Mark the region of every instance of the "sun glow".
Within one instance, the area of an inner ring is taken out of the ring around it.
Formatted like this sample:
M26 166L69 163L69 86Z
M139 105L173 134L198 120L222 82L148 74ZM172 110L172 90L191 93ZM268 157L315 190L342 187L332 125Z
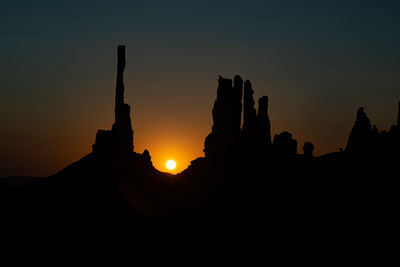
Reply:
M168 170L172 170L176 168L176 162L173 160L168 160L165 165Z

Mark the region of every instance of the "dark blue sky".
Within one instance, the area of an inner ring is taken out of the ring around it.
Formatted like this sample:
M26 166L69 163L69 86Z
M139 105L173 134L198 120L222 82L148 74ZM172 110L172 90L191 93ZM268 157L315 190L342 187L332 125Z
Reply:
M110 128L113 120L113 101L117 44L127 45L126 100L132 107L135 150L141 152L148 147L157 167L161 168L167 158L176 158L179 170L186 167L189 161L202 154L203 141L211 128L211 109L216 93L218 74L228 77L238 74L253 82L256 98L266 93L270 98L270 114L273 134L286 130L292 132L299 143L299 152L305 140L315 143L317 155L337 150L345 145L358 106L362 105L373 122L380 128L387 128L395 121L397 104L400 99L400 2L396 1L189 1L88 1L2 1L0 12L0 176L13 175L48 175L89 152L98 128Z

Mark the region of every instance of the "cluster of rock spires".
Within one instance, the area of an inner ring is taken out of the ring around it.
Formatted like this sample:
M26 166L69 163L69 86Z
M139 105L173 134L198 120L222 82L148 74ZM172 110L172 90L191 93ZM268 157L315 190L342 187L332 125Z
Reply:
M292 134L286 131L276 135L271 141L271 125L268 113L268 96L261 96L258 101L258 110L256 111L252 85L249 80L243 81L241 77L236 75L233 81L219 76L216 99L212 111L213 123L211 133L206 137L204 145L205 158L218 160L230 155L235 155L239 152L248 156L273 155L279 158L295 156L297 152L297 141L292 138ZM119 45L117 51L118 60L117 69L115 103L115 121L111 130L99 130L96 135L96 140L93 146L93 153L108 155L125 155L133 152L133 133L130 115L130 106L124 102L124 88L123 73L126 65L125 54L125 46ZM345 151L351 154L364 155L370 153L383 153L400 151L400 103L399 101L397 125L393 125L389 131L378 131L377 127L372 125L362 106L358 109L355 123L351 131ZM303 148L303 155L307 158L313 158L314 144L305 141ZM150 153L146 150L141 155L144 160L151 163ZM243 112L243 125L242 122L242 110Z
M279 158L285 158L297 155L297 141L292 138L292 134L286 131L275 135L271 143L271 125L268 113L268 96L262 96L258 102L258 112L256 112L255 103L253 96L254 92L251 82L246 80L243 87L243 81L240 76L236 75L232 84L232 80L224 78L220 76L218 82L217 95L212 112L213 118L212 132L207 137L205 141L204 150L206 158L216 159L232 155L236 155L239 151L244 152L246 156L259 157L265 155L272 155ZM392 154L400 150L400 103L399 101L397 125L393 125L388 132L384 130L379 132L376 126L372 126L371 122L364 111L363 106L358 109L356 120L349 137L345 152L351 155L367 155L372 153L379 154ZM309 142L305 142L303 148L303 156L306 158L313 158L314 145ZM242 96L243 95L243 124L241 128Z
M220 76L218 82L217 95L212 112L213 118L212 132L206 137L204 150L206 158L217 158L235 154L238 150L238 146L243 151L249 154L276 151L278 155L285 156L297 155L297 141L293 139L291 133L285 132L274 136L273 143L271 141L271 126L268 111L268 96L262 96L258 101L258 112L255 108L254 93L251 82L247 80L243 83L241 76L236 75L232 84L232 80L224 78ZM244 95L243 100L243 124L241 127L242 105L242 95Z

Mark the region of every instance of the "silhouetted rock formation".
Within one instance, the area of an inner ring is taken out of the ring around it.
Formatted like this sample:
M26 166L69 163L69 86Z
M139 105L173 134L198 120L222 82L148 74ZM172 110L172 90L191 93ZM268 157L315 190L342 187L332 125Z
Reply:
M241 114L242 106L241 102L243 82L240 76L236 75L234 79L234 85L232 89L232 80L219 77L219 83L217 91L217 98L214 103L213 112L213 123L212 132L206 137L204 150L206 158L210 158L227 155L241 150L245 151L247 155L253 155L254 157L265 151L267 146L271 144L270 122L268 114L268 97L264 96L259 99L258 113L256 113L255 104L253 96L254 92L250 81L246 80L244 84L243 113L243 125L241 128Z
M146 148L143 153L142 152L141 157L145 163L146 164L151 165L152 167L152 163L150 154L148 150Z
M257 117L258 123L258 127L260 138L260 145L264 147L271 144L271 127L268 112L268 97L266 96L262 96L259 100L259 104Z
M384 130L380 131L378 129L375 125L372 125L363 108L361 106L358 110L356 120L349 136L347 145L345 151L359 160L366 159L370 161L381 161L392 162L400 153L400 127L397 125L392 125L389 131ZM400 112L398 111L397 123L399 123Z
M224 77L219 76L217 92L217 99L215 100L213 110L212 109L213 121L212 132L206 137L204 150L206 157L219 157L238 149L241 132L241 120L242 102L241 104L243 86L243 82L239 75L234 77L234 85L232 88L232 80L223 78Z
M374 131L376 133L377 129L374 130L371 123L369 119L364 111L363 107L360 107L357 112L356 120L349 136L347 144L345 151L351 153L361 153L369 151L368 145L371 144L374 135Z
M252 88L252 85L250 81L246 80L244 84L243 113L243 120L242 133L245 146L246 145L250 145L254 143L254 135L256 134L257 130L257 121L256 110L254 107L255 104L253 96L254 92Z
M111 131L107 130L99 130L96 135L96 140L93 146L93 152L103 154L124 154L133 152L133 132L131 124L130 111L130 106L124 102L124 90L123 73L126 65L125 54L125 46L118 46L117 54L118 58L116 84L115 107L115 120Z
M243 118L242 135L242 143L243 149L247 155L256 155L258 150L262 149L260 143L259 121L257 117L256 110L254 106L255 104L253 96L254 92L252 88L252 85L250 81L246 80L244 84Z
M308 158L312 158L313 157L314 145L310 142L305 142L303 148L303 152L304 156Z
M292 134L286 131L284 131L278 135L278 134L274 136L273 143L275 154L279 157L291 157L296 155L297 153L297 142L296 140L292 138Z

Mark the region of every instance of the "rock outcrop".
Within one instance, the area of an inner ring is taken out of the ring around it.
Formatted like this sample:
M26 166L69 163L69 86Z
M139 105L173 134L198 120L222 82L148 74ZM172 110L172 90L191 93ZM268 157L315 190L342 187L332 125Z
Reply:
M119 154L124 154L133 152L133 132L131 124L130 111L130 106L124 102L124 88L123 73L126 65L125 54L125 46L118 46L117 54L118 56L117 70L115 104L115 121L111 130L99 130L96 135L96 141L93 147L93 153L102 154L102 153Z

